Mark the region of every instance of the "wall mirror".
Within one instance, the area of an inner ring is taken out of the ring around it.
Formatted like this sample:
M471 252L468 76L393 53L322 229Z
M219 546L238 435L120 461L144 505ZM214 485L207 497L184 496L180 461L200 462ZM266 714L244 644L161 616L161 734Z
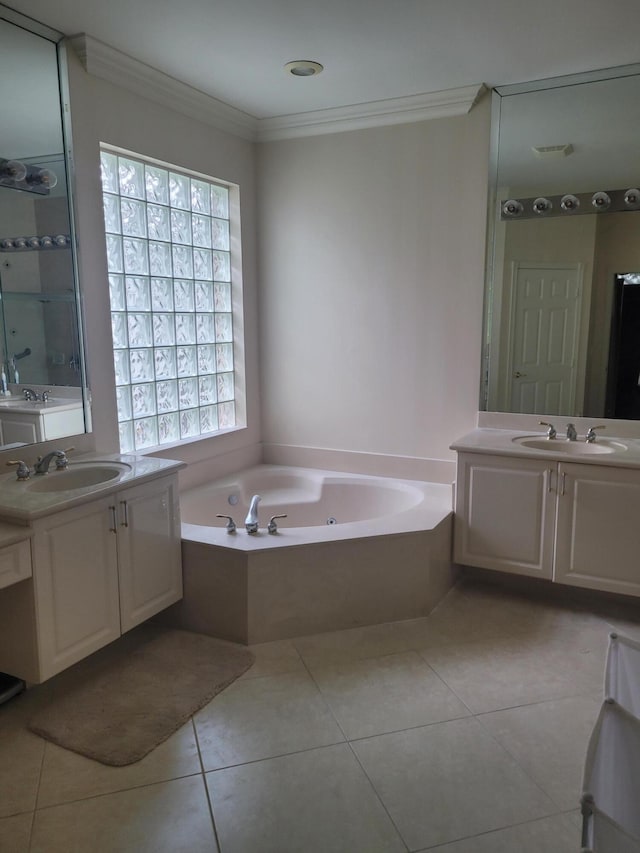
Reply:
M492 134L492 184L490 193L489 242L485 303L484 345L480 408L484 410L552 415L640 419L640 145L640 66L627 67L501 88L493 93Z
M76 435L89 429L88 395L85 378L67 152L68 140L63 123L61 91L63 56L58 44L62 36L0 5L0 89L4 112L0 126L0 429L0 448ZM24 388L31 389L30 400L25 399Z

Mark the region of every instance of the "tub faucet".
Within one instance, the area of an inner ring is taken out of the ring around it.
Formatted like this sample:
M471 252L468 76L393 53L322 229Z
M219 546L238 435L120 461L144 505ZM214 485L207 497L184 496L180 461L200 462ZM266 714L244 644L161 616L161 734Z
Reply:
M261 499L261 495L254 495L251 500L249 510L245 520L245 526L247 533L254 534L258 532L258 504Z

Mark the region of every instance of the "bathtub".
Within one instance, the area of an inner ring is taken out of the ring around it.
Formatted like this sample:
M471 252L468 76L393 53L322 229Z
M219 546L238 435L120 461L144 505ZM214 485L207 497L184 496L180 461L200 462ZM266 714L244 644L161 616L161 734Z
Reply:
M456 579L451 563L452 493L451 485L270 465L261 465L181 493L184 598L169 615L173 625L240 642L254 643L427 615ZM253 494L260 494L258 534L248 535L243 524ZM232 516L237 525L236 533L227 533L225 519L215 517L219 514ZM268 534L267 525L273 515L287 515L278 521L278 533Z

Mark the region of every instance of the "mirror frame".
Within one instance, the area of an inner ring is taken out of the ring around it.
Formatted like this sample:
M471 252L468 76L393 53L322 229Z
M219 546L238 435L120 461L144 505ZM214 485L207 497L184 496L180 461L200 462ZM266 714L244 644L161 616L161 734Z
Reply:
M84 332L84 314L79 272L77 233L77 217L75 191L75 176L73 152L67 39L64 34L0 3L0 20L20 28L52 43L56 52L56 69L59 94L59 111L63 145L63 153L65 168L65 183L70 239L69 245L73 280L73 303L76 314L77 340L80 362L79 378L83 412L84 433L70 433L68 437L90 434L92 430L91 415L91 404L87 373L87 357Z
M494 87L491 92L491 106L487 209L487 222L485 256L485 278L479 385L479 411L503 414L535 414L495 410L488 407L491 371L498 371L499 347L491 340L492 330L496 328L496 320L500 320L502 306L493 305L496 286L496 249L497 225L500 219L498 188L502 101L504 97L632 76L640 76L640 63L618 66L574 74L542 79L516 84ZM574 190L568 186L564 191L569 194ZM608 211L603 211L597 215L602 215Z

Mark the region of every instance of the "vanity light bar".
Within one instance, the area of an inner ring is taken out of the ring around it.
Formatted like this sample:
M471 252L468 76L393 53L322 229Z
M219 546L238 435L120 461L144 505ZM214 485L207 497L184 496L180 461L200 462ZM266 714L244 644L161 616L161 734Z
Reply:
M511 198L500 202L500 220L544 218L588 214L605 211L618 212L640 210L640 188L631 188L624 190L612 190L589 193L569 194L519 199Z
M46 235L42 236L17 237L7 238L0 238L0 252L8 252L23 251L47 249L66 248L70 246L71 240L70 235L61 235L49 236Z

